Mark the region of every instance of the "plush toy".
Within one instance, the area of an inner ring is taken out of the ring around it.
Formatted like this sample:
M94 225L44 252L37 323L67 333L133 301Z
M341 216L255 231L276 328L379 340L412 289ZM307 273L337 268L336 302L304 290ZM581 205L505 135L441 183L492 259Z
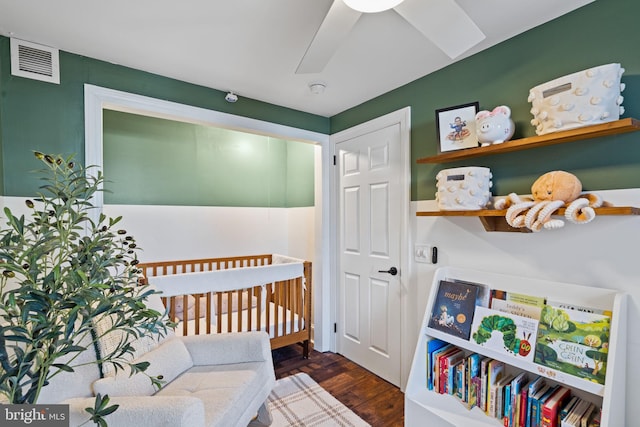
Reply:
M497 209L507 209L506 216L507 223L511 226L517 228L527 227L535 232L539 231L543 228L548 229L560 228L564 226L564 221L560 219L552 219L551 215L561 207L566 206L565 217L568 221L578 224L586 224L595 218L595 211L592 209L603 205L603 201L598 195L590 193L583 193L581 183L575 175L564 171L551 171L539 177L531 187L531 196L523 198L514 193L509 194L506 198L496 200L493 205Z

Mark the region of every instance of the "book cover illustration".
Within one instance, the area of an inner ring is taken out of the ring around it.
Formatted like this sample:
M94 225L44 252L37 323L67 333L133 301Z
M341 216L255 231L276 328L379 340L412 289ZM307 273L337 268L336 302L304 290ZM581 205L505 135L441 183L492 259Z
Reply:
M604 385L606 371L610 329L610 316L579 310L564 309L548 305L542 309L538 338L535 351L535 363Z
M477 307L472 327L472 339L477 344L505 354L509 354L528 361L533 361L534 353L531 342L535 340L538 328L538 322L537 320L508 313L499 312L494 310L482 307Z
M519 293L509 291L509 292L503 290L497 289L492 289L490 293L491 293L491 303L496 300L507 301L519 304L535 307L542 309L546 303L546 299L543 297Z
M527 317L532 319L539 320L541 315L542 308L537 306L515 302L508 300L497 299L493 299L491 303L491 308L498 311L518 315L523 317Z
M432 307L431 315L428 326L431 328L468 340L470 333L478 290L477 286L471 284L465 283L446 281L442 280L439 284L436 298Z

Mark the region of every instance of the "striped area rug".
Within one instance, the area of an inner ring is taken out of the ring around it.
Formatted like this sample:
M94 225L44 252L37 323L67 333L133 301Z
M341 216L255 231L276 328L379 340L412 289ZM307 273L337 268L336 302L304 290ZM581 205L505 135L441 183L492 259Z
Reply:
M273 419L272 427L284 427L291 426L304 427L319 426L362 427L371 426L332 396L305 373L299 373L279 380L268 398L269 406Z

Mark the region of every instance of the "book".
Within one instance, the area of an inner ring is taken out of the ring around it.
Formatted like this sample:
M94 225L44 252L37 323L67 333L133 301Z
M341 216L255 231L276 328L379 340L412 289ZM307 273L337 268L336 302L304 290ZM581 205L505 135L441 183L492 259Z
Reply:
M463 377L465 358L463 353L459 359L452 361L449 367L447 386L447 393L451 395L455 395L461 399L462 399L461 390L464 386L461 384Z
M472 385L477 378L478 382L480 378L480 365L481 357L478 353L474 353L467 356L466 373L466 381L467 387L466 398L467 406L470 408L477 405L477 393L472 389Z
M521 304L533 306L542 308L545 304L545 298L536 296L519 293L503 291L504 290L493 289L491 292L491 300L493 304L493 301L498 299L506 301L509 301Z
M488 372L488 368L489 364L493 359L486 357L481 360L481 378L479 394L478 398L480 403L479 407L482 411L486 411L487 407L487 394Z
M441 394L448 394L449 367L454 363L461 359L464 355L463 351L459 348L455 347L452 350L444 354L440 355L438 359L439 365L439 374L438 387L436 391Z
M433 352L433 370L432 374L433 380L433 391L439 392L440 374L440 358L450 352L457 348L451 344L445 346Z
M580 427L582 417L592 406L593 404L589 402L579 398L578 402L574 406L565 419L561 421L561 427Z
M487 367L487 408L485 412L490 416L495 417L496 413L495 403L496 403L494 392L494 387L500 380L505 374L506 364L503 362L495 359L490 361Z
M531 414L532 400L535 395L542 389L542 387L546 385L546 378L538 376L530 383L528 387L528 393L526 411L526 423L523 427L531 427Z
M611 317L612 313L610 310L599 309L599 308L583 306L570 303L554 301L547 301L547 305L553 306L557 308L568 310L573 310L585 312L589 313L600 314Z
M505 384L504 389L504 410L502 414L503 420L503 425L509 427L511 422L510 420L511 408L511 401L512 391L511 391L513 380L507 384Z
M476 301L475 305L478 306L489 307L491 299L491 290L489 286L485 284L474 282L466 281L458 279L446 279L454 282L466 284L478 287L478 292L476 297Z
M430 318L428 324L430 328L439 330L463 339L468 340L474 315L476 300L479 288L475 285L464 282L457 282L440 280L438 289L435 300L433 304Z
M492 396L495 401L494 408L494 417L502 420L504 415L505 396L504 391L506 385L510 383L513 379L513 375L505 374L502 378L497 381L493 386Z
M537 414L535 422L535 427L542 427L542 415L543 407L545 403L550 397L560 386L556 385L550 387L535 403L537 406Z
M598 383L603 385L605 380L611 320L610 316L583 311L559 308L547 304L542 311L539 327L538 339L536 344L534 361L538 364Z
M524 372L521 372L514 378L511 384L511 393L509 397L510 401L510 411L508 415L509 419L509 426L516 426L517 422L520 418L520 414L521 404L520 400L521 398L521 391L524 384L528 379L528 375Z
M576 396L572 396L568 402L561 408L559 415L560 420L564 420L575 405L578 401L580 399Z
M428 390L433 390L433 353L437 350L449 344L447 342L437 339L430 339L427 343L427 362L427 371L426 369L427 377L427 386Z
M520 393L520 403L518 409L519 415L519 419L517 419L516 427L524 427L526 424L527 414L527 410L528 394L529 390L526 383L522 389Z
M541 427L559 427L558 419L561 408L571 395L571 390L567 387L561 386L543 403L542 408Z
M530 340L535 340L539 321L509 313L505 313L482 307L476 307L476 311L471 329L472 333L471 336L473 341L477 344L503 354L507 354L528 361L533 361L534 353Z
M551 387L549 384L544 384L531 398L530 406L531 416L530 427L539 427L539 416L538 418L539 399L544 395L550 391Z
M541 307L505 300L499 299L494 299L491 303L491 309L502 312L507 313L513 314L537 320L540 320L540 317L542 309Z

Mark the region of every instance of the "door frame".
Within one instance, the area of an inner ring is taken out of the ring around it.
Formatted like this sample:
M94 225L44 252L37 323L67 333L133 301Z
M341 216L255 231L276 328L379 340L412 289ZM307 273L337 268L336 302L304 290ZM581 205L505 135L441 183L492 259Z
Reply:
M400 303L401 316L400 321L400 336L401 390L405 389L411 362L409 355L413 354L412 336L411 332L414 328L410 318L409 300L411 280L411 257L409 229L410 221L411 154L410 137L410 129L411 107L407 106L403 108L331 135L329 144L332 158L336 159L338 143L396 124L400 124L401 164L402 169L401 184L402 192L401 196L400 253L400 288L401 292ZM330 251L331 303L331 311L330 318L334 333L331 339L331 351L337 352L337 334L335 330L335 325L338 319L339 277L338 215L339 197L339 171L334 161L327 166L334 169L330 175L331 181L329 186L331 195L330 200L331 207L330 218Z

